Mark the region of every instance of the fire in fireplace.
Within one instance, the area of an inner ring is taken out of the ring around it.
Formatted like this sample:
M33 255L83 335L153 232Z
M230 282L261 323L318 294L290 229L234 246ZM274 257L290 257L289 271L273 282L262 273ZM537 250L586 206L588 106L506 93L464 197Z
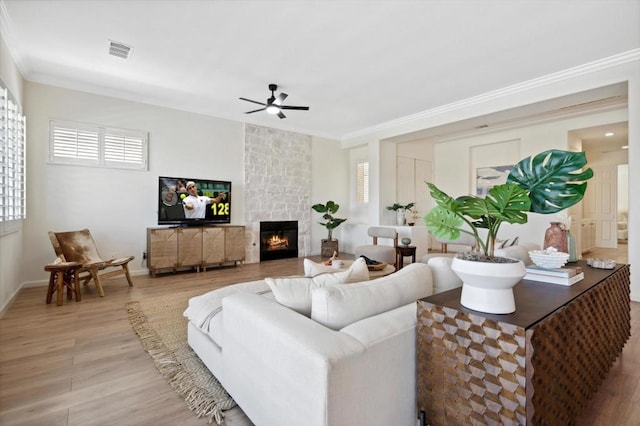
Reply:
M260 222L260 261L298 257L298 221L270 221L268 222Z

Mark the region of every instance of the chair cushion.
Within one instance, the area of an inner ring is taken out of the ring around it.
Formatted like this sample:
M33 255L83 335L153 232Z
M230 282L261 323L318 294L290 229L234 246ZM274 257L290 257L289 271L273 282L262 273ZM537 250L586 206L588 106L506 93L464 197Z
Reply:
M103 262L99 255L93 239L88 229L84 229L79 231L59 232L55 233L66 261L77 262L84 265Z
M396 256L396 252L395 248L391 246L377 245L369 245L367 246L363 246L357 247L354 251L355 256L358 258L363 255L371 259L393 265L395 264Z
M306 316L310 316L311 312L311 293L313 289L328 286L365 281L369 280L369 274L366 262L362 259L356 259L353 263L347 270L333 273L327 272L321 273L311 277L306 276L298 277L264 278L273 293L277 302Z
M395 228L387 227L369 227L368 230L368 234L370 237L387 238L393 239L397 236L397 232Z
M339 330L352 323L411 303L432 293L432 279L429 267L421 263L413 263L393 274L381 278L349 285L338 285L313 289L311 293L312 301L310 318L334 330Z

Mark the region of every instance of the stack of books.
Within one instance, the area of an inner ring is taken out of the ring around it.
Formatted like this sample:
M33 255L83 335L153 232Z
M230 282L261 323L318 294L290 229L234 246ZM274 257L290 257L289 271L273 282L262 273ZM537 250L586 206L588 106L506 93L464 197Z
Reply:
M527 273L523 279L528 280L550 283L570 286L584 279L584 274L581 267L544 268L534 265L530 265L525 268Z

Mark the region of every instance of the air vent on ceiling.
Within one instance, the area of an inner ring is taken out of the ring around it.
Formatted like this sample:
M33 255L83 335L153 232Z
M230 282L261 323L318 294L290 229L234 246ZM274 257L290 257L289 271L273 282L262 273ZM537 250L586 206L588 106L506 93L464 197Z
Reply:
M109 49L109 53L110 55L122 58L127 59L132 48L132 47L126 45L122 43L110 40Z

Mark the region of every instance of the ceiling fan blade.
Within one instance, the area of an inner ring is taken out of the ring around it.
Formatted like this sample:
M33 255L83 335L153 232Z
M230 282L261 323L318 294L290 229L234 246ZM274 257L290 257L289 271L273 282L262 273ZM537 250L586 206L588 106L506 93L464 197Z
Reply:
M288 106L284 105L286 106L280 106L281 109L292 110L309 110L309 107L307 106Z
M281 105L282 102L286 99L288 95L285 93L281 92L273 102L276 105Z
M266 110L266 106L265 108L262 108L246 112L245 113L245 114L249 114L257 112Z
M279 111L277 115L280 119L283 119L287 117L281 112L283 111Z
M249 99L241 97L238 99L253 103L265 106L267 105L264 103Z

